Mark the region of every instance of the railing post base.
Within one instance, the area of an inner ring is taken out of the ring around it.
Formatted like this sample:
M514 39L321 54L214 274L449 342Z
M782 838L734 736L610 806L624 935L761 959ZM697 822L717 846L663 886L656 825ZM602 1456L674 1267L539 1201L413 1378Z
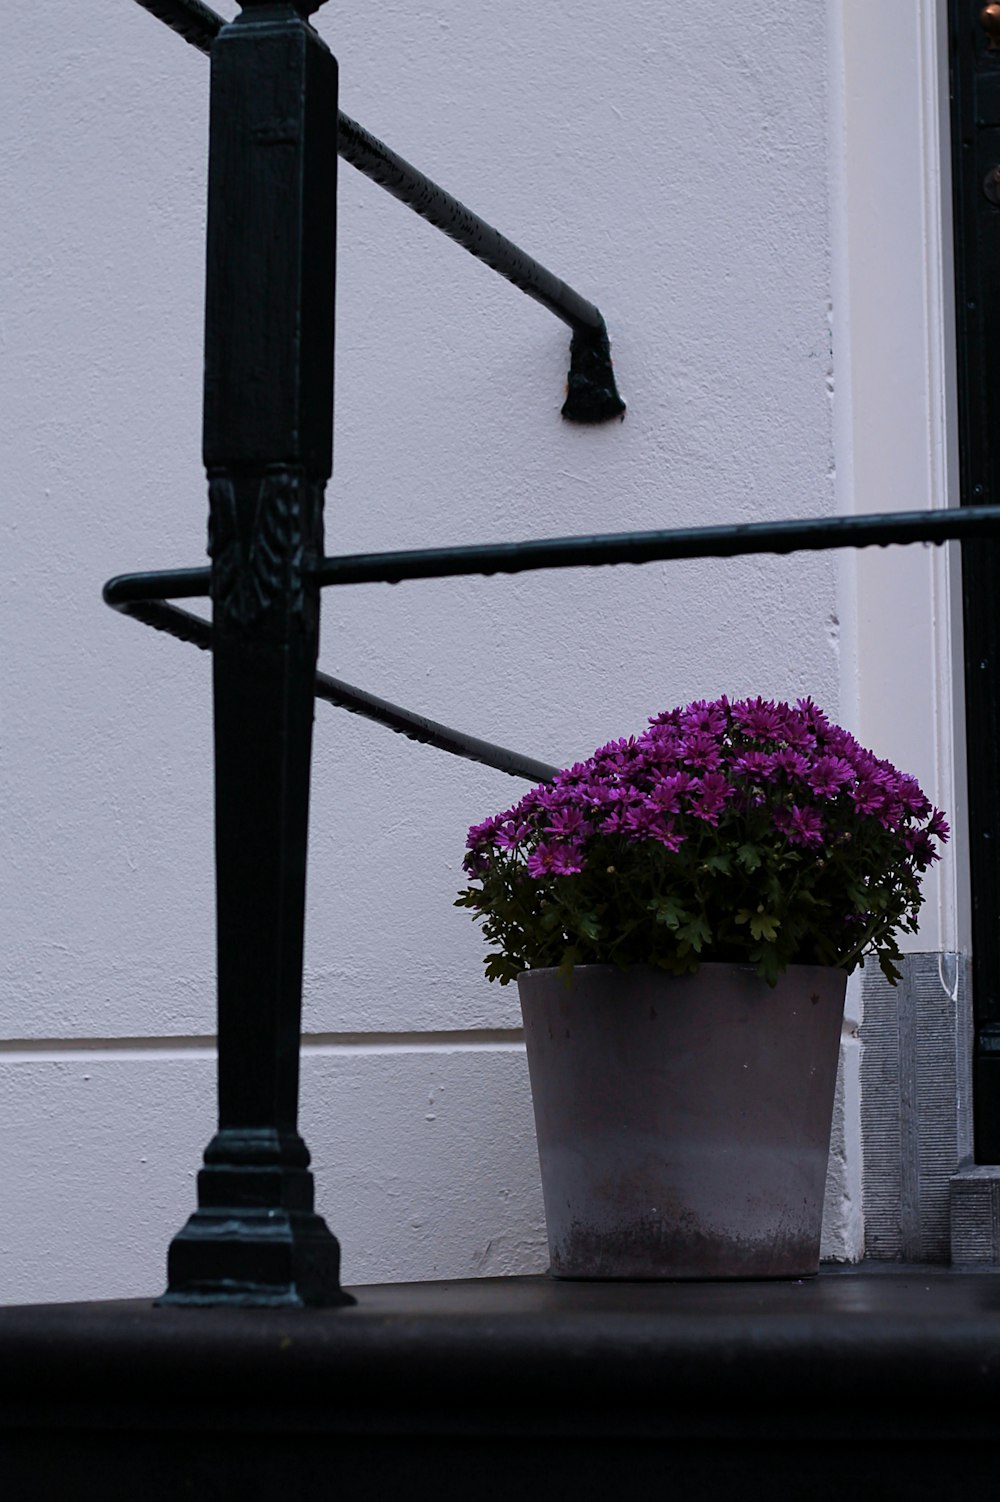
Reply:
M340 1288L340 1246L319 1214L271 1205L265 1208L199 1208L171 1243L168 1256L168 1290L156 1303L163 1305L251 1307L333 1307L356 1302Z

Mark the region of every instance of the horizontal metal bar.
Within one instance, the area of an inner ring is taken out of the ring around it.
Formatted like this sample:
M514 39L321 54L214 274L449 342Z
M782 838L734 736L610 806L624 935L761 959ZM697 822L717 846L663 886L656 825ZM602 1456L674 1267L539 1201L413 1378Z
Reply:
M567 394L562 416L574 421L599 422L624 414L625 406L617 392L605 322L598 308L351 118L340 112L338 116L338 155L570 326L574 330ZM204 53L209 53L214 39L226 22L199 0L137 0L143 6Z
M115 609L142 601L208 597L210 593L211 571L209 566L196 568L155 571L115 576L104 585L102 593L105 603Z
M320 671L315 680L315 697L389 728L413 740L535 783L551 780L557 769L550 765L456 730L414 713ZM210 623L161 600L109 600L107 585L104 598L121 613L207 651L212 648L212 628Z
M324 558L316 570L320 585L342 585L473 574L515 573L532 570L703 558L891 545L919 542L939 544L949 540L965 540L1000 535L1000 505L951 510L880 514L547 539L533 541Z
M537 540L522 542L351 555L323 558L316 571L322 586L390 582L420 578L520 572L547 568L578 567L745 555L923 543L940 545L947 541L964 541L1000 535L1000 504L949 510L888 513ZM114 608L145 600L207 596L210 588L210 568L117 575L104 586L104 600Z
M1000 506L948 511L895 513L546 539L531 541L324 558L316 571L321 585L342 585L473 574L516 573L529 570L748 555L925 542L933 544L1000 534Z
M547 539L530 542L325 558L317 570L320 584L395 582L406 579L622 563L636 564L669 559L736 556L841 548L969 540L1000 535L1000 504L934 512L920 511L585 537ZM321 672L316 679L316 696L419 741L529 780L542 782L554 775L554 768L415 714ZM211 569L201 568L115 576L104 587L104 601L121 612L206 650L211 648L210 624L165 602L164 595L188 599L209 594Z

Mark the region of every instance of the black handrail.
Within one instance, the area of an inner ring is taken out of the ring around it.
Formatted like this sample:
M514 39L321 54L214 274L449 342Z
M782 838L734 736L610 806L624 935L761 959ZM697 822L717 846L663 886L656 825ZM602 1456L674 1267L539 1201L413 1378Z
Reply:
M204 53L209 53L212 42L225 23L224 18L199 0L136 0L140 5L166 24L193 46Z
M410 711L325 673L317 672L315 679L315 696L333 705L391 729L409 739L535 783L547 782L555 776L556 767L446 726L429 718ZM145 599L138 601L108 601L121 613L206 651L212 649L212 627L210 623L161 599Z
M706 558L888 545L993 536L1000 533L999 505L961 510L923 511L724 525L671 530L546 539L533 541L326 558L318 565L317 578L320 585L386 582L479 573L517 573L530 570Z
M314 575L321 586L358 584L477 574L514 573L532 570L745 555L925 543L937 546L947 541L990 537L1000 533L1000 504L970 508L869 514L559 538L446 548L397 551L324 558ZM150 599L206 597L209 593L210 568L122 574L113 578L104 586L104 601L115 608Z
M922 511L722 526L445 549L409 551L324 559L318 571L321 585L383 582L484 572L518 572L529 569L710 557L907 544L920 541L934 544L996 535L1000 530L1000 505L933 512ZM535 783L550 780L557 769L535 759L443 725L319 671L315 680L315 696L417 741ZM106 603L120 612L205 650L212 649L212 625L166 602L167 598L195 598L209 595L210 568L120 574L106 583L103 593Z
M623 416L626 409L615 384L606 325L599 309L342 111L338 115L338 155L570 326L573 332L566 398L561 415L574 422L595 423ZM226 21L199 0L136 0L142 6L206 55Z

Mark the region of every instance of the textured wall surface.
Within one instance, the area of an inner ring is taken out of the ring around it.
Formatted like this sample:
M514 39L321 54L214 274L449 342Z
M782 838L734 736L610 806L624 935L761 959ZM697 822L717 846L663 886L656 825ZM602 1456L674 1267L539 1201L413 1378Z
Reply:
M0 1024L5 1213L0 1236L0 1300L126 1296L159 1290L166 1242L193 1205L193 1176L212 1123L213 950L209 678L206 658L106 611L99 586L112 572L203 561L206 502L199 455L207 62L135 5L47 0L6 18L0 89L12 127L0 165L0 261L5 281L0 409L6 485L2 527L3 692ZM710 46L700 5L568 3L414 7L390 0L358 10L330 5L316 19L341 62L341 106L600 305L608 321L627 420L589 431L559 422L569 343L564 327L346 166L341 166L335 474L326 505L329 552L829 513L834 508L826 8L761 0ZM540 1269L544 1235L516 997L482 980L480 938L453 900L466 827L516 797L518 784L318 706L303 1027L312 1040L302 1076L302 1120L316 1159L319 1205L342 1240L348 1281ZM668 704L720 692L813 697L838 714L841 670L835 559L808 556L344 589L325 596L323 667L392 700L552 761L574 760ZM827 1243L845 1255L857 1239L844 1230L845 1181Z

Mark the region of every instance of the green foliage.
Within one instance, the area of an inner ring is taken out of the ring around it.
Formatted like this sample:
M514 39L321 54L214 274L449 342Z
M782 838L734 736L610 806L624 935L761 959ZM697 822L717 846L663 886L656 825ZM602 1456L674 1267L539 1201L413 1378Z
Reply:
M882 971L893 981L899 952L892 928L915 932L912 912L921 900L915 875L907 865L886 873L883 865L892 836L871 833L865 853L846 834L828 845L825 859L789 844L779 832L759 829L754 843L739 842L733 860L717 849L730 835L722 823L718 829L704 824L674 853L654 843L631 843L621 837L596 837L582 872L537 879L528 875L520 852L495 850L481 886L464 889L456 904L476 911L491 949L485 964L489 978L508 985L524 969L551 966L566 971L578 963L649 964L679 975L695 970L700 960L724 960L754 964L773 985L788 963L818 963L854 968L867 948L877 952ZM844 915L859 908L870 915L861 932Z

